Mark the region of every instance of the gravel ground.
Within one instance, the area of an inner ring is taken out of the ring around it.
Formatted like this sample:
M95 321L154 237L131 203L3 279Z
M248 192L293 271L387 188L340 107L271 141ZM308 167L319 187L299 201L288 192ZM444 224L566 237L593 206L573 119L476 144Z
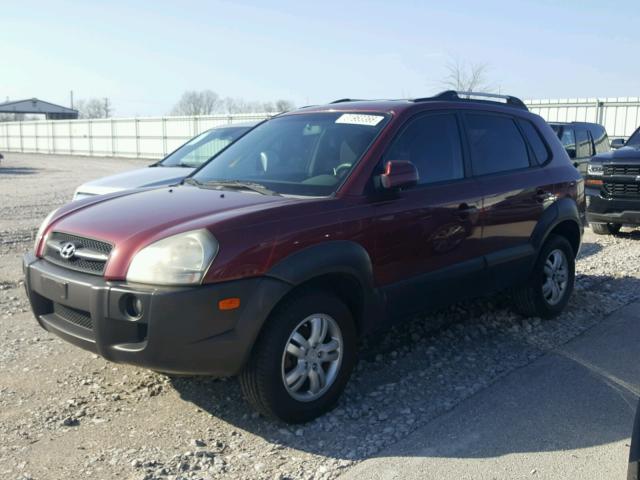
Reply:
M336 411L308 424L293 427L263 419L246 407L235 379L172 378L133 367L108 363L96 356L69 345L40 329L30 314L21 281L20 256L30 248L36 228L46 213L69 199L75 187L85 180L143 165L142 161L52 156L7 154L0 170L0 478L19 479L95 478L170 479L250 478L263 479L334 479L358 462L396 442L515 369L524 366L547 351L563 344L601 321L603 315L612 312L640 297L640 231L624 230L619 237L598 237L587 231L578 264L576 291L565 314L555 320L525 319L511 311L506 295L465 303L410 320L381 337L363 342L360 363Z

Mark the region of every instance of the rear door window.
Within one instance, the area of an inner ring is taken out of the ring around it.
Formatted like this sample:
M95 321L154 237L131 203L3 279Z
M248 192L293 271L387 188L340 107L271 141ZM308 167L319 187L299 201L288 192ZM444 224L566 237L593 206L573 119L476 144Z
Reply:
M594 144L596 154L603 153L609 151L610 149L608 136L605 129L599 125L595 125L590 128Z
M524 139L513 118L505 115L485 114L465 114L465 121L466 131L470 148L474 175L484 175L526 168L530 166L528 150Z
M578 127L575 129L576 133L576 139L577 149L576 158L587 158L593 156L593 154L591 138L588 131L585 127Z

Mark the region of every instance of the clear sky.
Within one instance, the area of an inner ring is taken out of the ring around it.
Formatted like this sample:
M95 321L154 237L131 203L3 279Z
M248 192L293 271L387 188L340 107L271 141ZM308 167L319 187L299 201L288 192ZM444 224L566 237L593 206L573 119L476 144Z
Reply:
M452 56L470 62L489 63L489 80L503 92L526 98L640 96L640 64L636 60L639 45L640 5L637 0L596 1L588 0L517 0L451 1L371 0L201 1L56 1L2 0L0 4L0 100L36 97L68 106L70 89L77 98L110 97L117 116L166 114L186 89L212 89L220 95L257 100L291 99L298 105L324 102L339 98L391 98L428 95L441 90L446 64Z

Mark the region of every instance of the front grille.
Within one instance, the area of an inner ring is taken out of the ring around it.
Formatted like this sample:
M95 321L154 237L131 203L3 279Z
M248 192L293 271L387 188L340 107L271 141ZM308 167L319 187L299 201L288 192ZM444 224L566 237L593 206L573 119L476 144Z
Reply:
M640 165L604 165L604 175L609 176L640 176Z
M93 323L89 312L87 312L69 307L58 303L54 303L54 312L59 318L85 329L92 330L93 328Z
M603 186L603 192L605 196L609 197L640 198L640 183L617 183L605 182Z
M78 256L74 256L69 259L63 258L60 253L60 248L68 243L72 243L75 247L77 252L84 252L99 256L107 257L110 253L113 247L108 243L64 233L58 232L53 232L47 239L44 252L44 258L49 261L58 265L74 270L96 275L102 275L106 264L106 260L101 260L82 258Z

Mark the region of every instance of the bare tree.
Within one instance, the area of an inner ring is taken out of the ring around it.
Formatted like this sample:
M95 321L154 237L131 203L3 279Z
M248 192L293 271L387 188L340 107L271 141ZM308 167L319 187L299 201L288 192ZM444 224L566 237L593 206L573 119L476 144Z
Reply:
M276 101L275 106L276 111L281 112L292 110L295 108L295 104L291 101L283 99L281 99Z
M98 99L100 98L91 98L89 99L78 100L75 104L75 108L78 110L80 118L88 119L109 118L113 112L109 98Z
M487 78L489 69L489 65L485 63L468 63L459 59L453 59L446 65L447 73L442 83L445 87L453 89L457 91L476 92L490 92L494 90Z
M5 122L22 121L26 120L26 118L25 114L15 113L0 113L0 122Z
M174 115L208 115L219 112L221 108L221 101L218 94L210 90L204 90L202 91L188 91L184 93L178 102L174 107L171 113Z
M230 97L220 98L217 94L210 90L202 91L188 91L183 94L180 100L176 105L171 112L172 115L206 115L218 113L233 114L267 113L271 114L294 109L294 103L288 100L282 100L263 102Z

